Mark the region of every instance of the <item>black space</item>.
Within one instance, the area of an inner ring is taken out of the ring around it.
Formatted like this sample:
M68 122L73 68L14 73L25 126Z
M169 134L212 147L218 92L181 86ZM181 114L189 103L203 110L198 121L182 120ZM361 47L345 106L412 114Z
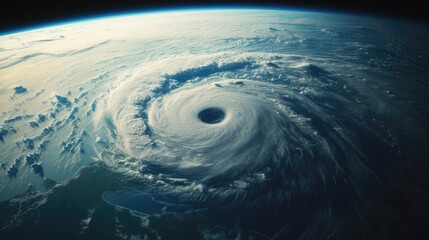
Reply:
M25 28L41 24L45 24L57 21L63 21L81 17L89 17L93 15L104 14L109 14L124 11L147 10L163 8L186 7L201 7L209 5L213 6L217 5L230 6L263 6L282 7L300 9L310 9L334 12L336 11L395 18L421 22L425 24L429 23L429 16L422 0L394 1L387 2L383 1L357 0L285 0L281 1L265 0L233 1L219 0L221 1L205 0L201 1L183 0L176 1L168 0L149 1L145 0L70 0L53 1L51 0L27 1L8 0L0 4L0 32L9 31L19 28Z

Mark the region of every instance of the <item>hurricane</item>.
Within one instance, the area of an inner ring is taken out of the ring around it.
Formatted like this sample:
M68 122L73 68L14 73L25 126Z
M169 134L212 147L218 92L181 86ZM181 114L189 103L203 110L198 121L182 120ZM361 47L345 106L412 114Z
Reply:
M374 130L358 121L364 114L365 105L356 101L350 101L351 90L345 89L342 80L334 77L327 71L311 63L311 60L291 55L263 53L240 54L223 53L209 55L178 57L163 60L139 67L114 89L110 94L105 108L101 108L104 115L100 124L116 129L110 135L124 153L129 156L128 162L121 163L120 167L129 173L143 175L150 180L144 183L140 194L131 189L130 199L145 199L149 195L156 196L154 201L160 204L158 210L150 209L150 213L167 209L184 212L191 211L211 212L219 206L235 211L244 208L270 206L284 207L284 202L306 194L321 194L329 189L352 192L350 201L366 202L366 193L362 190L377 183L377 177L372 171L355 135L356 129L369 134L375 134ZM115 202L118 196L108 192L105 196L107 201ZM136 210L143 212L147 211L144 200ZM172 66L169 72L154 66ZM127 198L126 193L120 193L122 198Z

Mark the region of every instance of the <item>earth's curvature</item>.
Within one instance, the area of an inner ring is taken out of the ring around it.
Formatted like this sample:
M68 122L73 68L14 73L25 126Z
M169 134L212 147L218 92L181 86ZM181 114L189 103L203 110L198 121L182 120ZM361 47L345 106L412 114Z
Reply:
M428 27L394 20L311 12L253 9L218 9L132 14L79 21L0 36L0 238L7 239L417 239L427 233L428 193L429 80Z

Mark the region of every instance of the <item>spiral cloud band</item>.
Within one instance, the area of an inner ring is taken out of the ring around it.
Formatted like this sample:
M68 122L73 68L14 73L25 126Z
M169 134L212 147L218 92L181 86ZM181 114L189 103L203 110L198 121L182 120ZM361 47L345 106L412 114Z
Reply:
M367 105L359 100L359 93L347 87L351 84L327 70L329 66L321 62L294 55L263 53L251 53L239 54L227 53L165 58L124 73L124 78L110 93L106 106L108 111L100 111L100 125L106 125L117 148L122 150L123 155L112 154L112 166L139 178L143 178L141 188L116 193L106 192L103 196L107 202L148 214L167 212L199 212L218 222L224 222L226 218L240 219L241 225L263 230L268 234L273 234L284 227L284 222L296 222L284 214L295 210L287 206L303 205L312 207L299 209L299 215L312 220L305 232L315 237L317 231L333 231L335 219L326 224L325 219L342 213L332 213L331 206L350 209L357 216L363 214L365 207L370 201L368 197L369 186L378 186L379 178L373 170L375 162L369 162L365 152L361 148L360 139L370 138L381 133L361 121L367 110ZM281 220L278 225L262 226L253 226L254 220L262 216ZM102 156L108 162L109 157Z
M272 86L249 81L238 81L230 80L199 86L194 88L171 93L163 98L152 103L148 112L150 125L157 139L175 152L176 156L184 156L177 164L180 168L195 167L203 167L211 169L208 174L211 175L223 173L233 168L252 168L252 166L260 166L269 156L278 155L284 147L280 140L285 139L283 133L277 133L276 125L283 125L286 116L278 106L273 106L273 102L265 97L257 96L258 92L265 91ZM197 116L206 109L218 109L224 112L225 118L217 124L206 123Z
M105 118L112 122L116 130L111 136L117 137L118 147L131 156L130 161L124 164L125 168L135 172L153 168L164 170L170 178L184 178L190 184L211 188L209 180L222 177L224 186L236 185L240 189L268 179L284 178L287 193L301 191L308 192L339 178L350 177L348 171L359 172L368 171L362 154L355 143L350 130L342 122L359 116L362 106L351 102L342 95L345 91L326 71L295 56L275 54L255 53L236 55L232 53L215 54L164 59L142 67L127 75L127 79L119 84L110 94L107 104L109 115ZM351 179L357 189L359 184L356 179ZM353 161L353 168L348 167L349 161ZM166 188L171 190L172 186L166 183ZM323 96L324 102L318 101Z

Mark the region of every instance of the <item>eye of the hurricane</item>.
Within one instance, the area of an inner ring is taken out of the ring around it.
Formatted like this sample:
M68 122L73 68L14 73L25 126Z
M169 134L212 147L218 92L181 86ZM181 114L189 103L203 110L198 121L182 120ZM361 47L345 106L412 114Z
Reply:
M198 113L198 119L204 123L213 124L219 123L223 121L225 117L225 113L222 109L218 108L207 108Z

